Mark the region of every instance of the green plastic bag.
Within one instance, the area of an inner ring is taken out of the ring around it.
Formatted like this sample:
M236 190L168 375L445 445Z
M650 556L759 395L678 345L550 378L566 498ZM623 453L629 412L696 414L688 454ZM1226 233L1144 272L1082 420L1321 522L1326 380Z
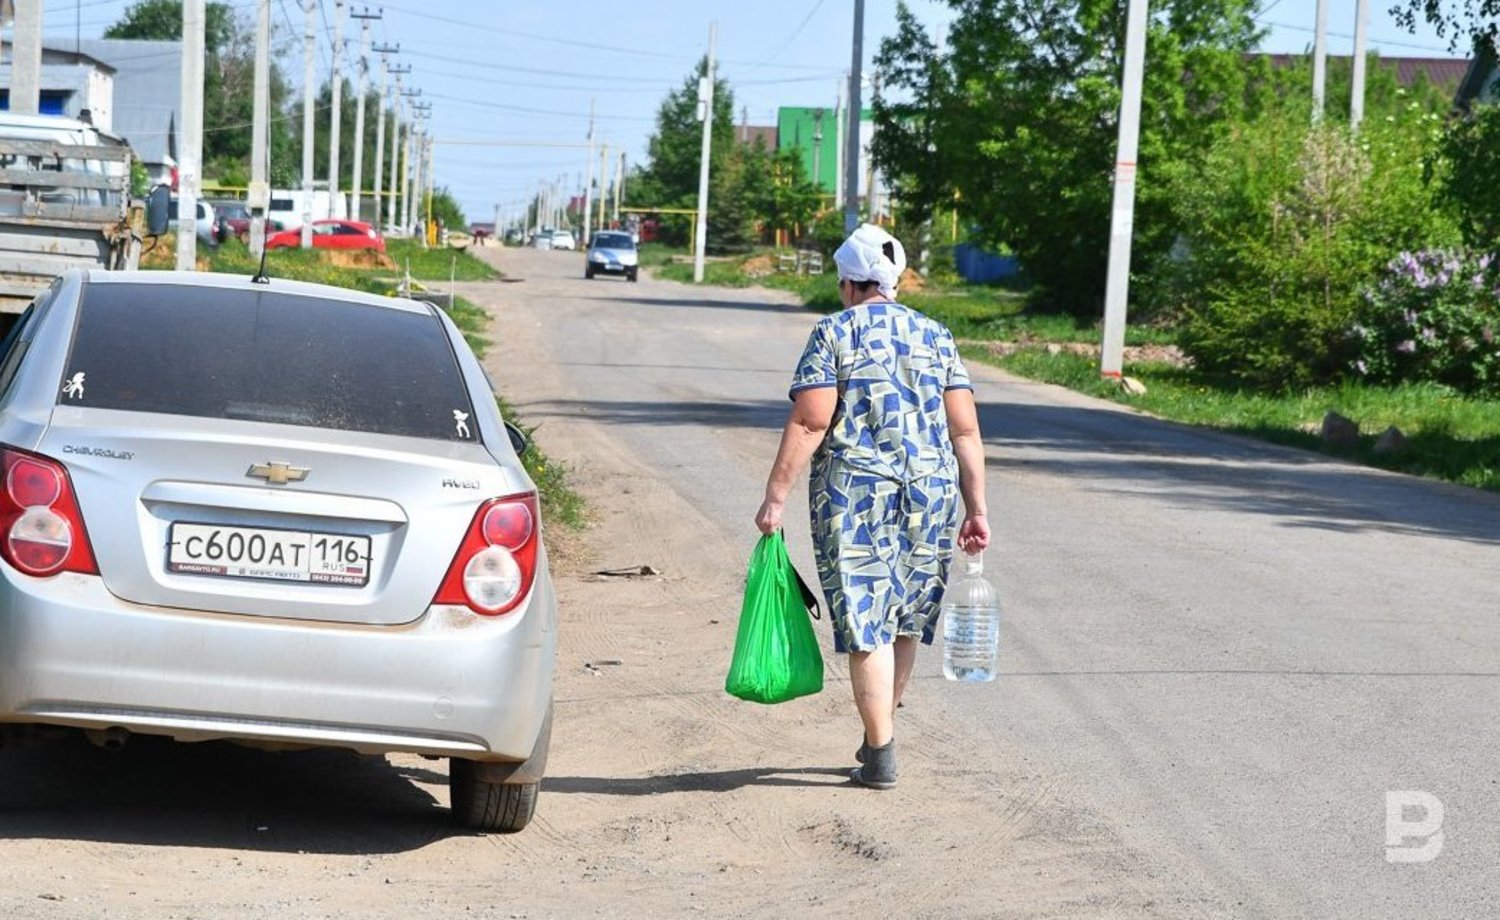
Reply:
M823 662L809 614L816 611L816 597L806 588L790 562L781 532L762 537L752 554L733 656L725 687L727 693L744 700L763 703L776 703L819 692L823 684Z

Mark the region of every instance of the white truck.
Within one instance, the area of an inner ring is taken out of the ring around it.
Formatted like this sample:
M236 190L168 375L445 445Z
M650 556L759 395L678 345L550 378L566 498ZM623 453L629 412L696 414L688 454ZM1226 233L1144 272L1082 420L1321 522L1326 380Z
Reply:
M139 260L144 216L143 207L130 198L131 150L125 142L104 133L85 122L53 116L30 116L0 112L0 314L17 314L67 268L136 269ZM9 326L10 316L0 316L0 325Z
M271 227L276 230L287 230L298 229L303 225L304 211L304 202L310 200L311 219L315 221L333 218L343 218L345 213L343 195L333 196L326 189L314 190L309 200L301 189L285 190L271 190L267 218Z

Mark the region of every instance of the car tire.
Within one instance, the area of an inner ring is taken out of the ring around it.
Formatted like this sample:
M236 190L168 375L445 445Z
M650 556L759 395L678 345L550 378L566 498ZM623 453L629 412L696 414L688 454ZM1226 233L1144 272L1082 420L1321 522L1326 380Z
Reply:
M592 280L594 276L594 271L590 268L586 267L585 272L585 280Z
M519 832L527 826L534 814L540 790L540 783L500 783L488 782L480 778L474 762L454 757L450 764L450 795L452 815L455 823L478 830L505 833Z
M628 281L633 282L637 282L637 270L631 270L628 274Z

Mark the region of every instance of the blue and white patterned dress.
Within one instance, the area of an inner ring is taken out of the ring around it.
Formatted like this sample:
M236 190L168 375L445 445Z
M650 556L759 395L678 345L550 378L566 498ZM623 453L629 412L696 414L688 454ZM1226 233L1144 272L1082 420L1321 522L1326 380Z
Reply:
M946 390L972 387L950 331L940 323L897 303L870 303L822 318L811 332L789 394L816 387L838 387L838 401L829 430L811 462L810 498L813 539L820 580L832 613L836 651L870 651L893 642L897 635L917 636L930 645L953 551L958 512L957 465L949 437L944 401Z

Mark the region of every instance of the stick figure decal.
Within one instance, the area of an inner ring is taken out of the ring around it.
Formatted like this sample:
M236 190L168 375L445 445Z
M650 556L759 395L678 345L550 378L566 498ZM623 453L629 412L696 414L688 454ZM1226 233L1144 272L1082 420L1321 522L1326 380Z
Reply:
M471 439L471 433L467 423L470 414L457 410L453 410L453 414L456 426L457 436L464 439Z
M80 371L72 375L63 388L63 396L73 399L81 399L84 397L85 383L85 372Z

